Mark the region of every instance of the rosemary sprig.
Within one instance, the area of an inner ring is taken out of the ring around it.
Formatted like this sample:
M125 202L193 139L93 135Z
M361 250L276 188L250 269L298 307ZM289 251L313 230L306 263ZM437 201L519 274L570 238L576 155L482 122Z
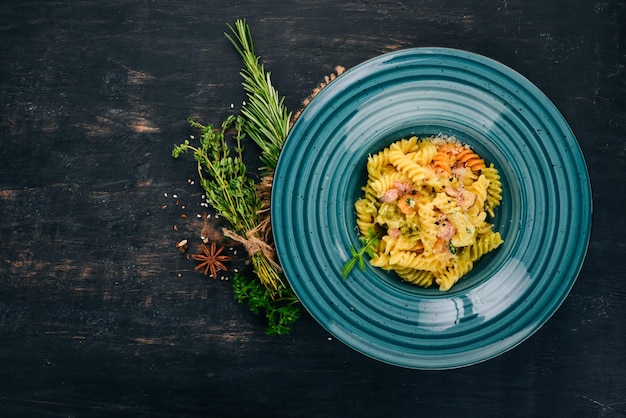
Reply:
M362 272L365 268L365 253L370 257L374 257L374 252L379 243L380 233L376 232L373 228L369 228L367 236L360 239L362 246L358 251L351 245L350 249L352 256L343 266L341 270L343 279L346 279L348 275L357 264Z
M247 94L248 99L241 111L246 120L244 128L246 133L261 149L260 161L265 165L262 169L267 175L275 169L281 149L289 133L290 127L291 114L286 107L276 88L272 85L270 72L265 71L264 65L260 63L260 58L255 53L250 29L245 20L241 19L236 21L234 26L228 25L232 35L225 32L225 36L229 39L241 56L243 60L244 67L240 73L243 78L242 84Z

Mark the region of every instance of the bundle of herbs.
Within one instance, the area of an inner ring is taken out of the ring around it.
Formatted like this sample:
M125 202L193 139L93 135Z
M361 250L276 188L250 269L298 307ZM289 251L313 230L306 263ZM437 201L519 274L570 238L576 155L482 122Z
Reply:
M271 81L270 73L266 71L255 53L250 30L245 20L237 20L226 35L243 59L242 84L248 98L239 115L230 115L220 126L204 125L192 119L188 120L192 127L200 131L198 143L187 140L173 147L172 155L176 158L191 151L197 164L198 176L208 202L216 211L228 221L229 227L223 229L224 235L243 244L249 255L256 278L248 278L237 272L233 278L233 294L240 303L246 301L253 313L265 315L268 321L266 333L272 335L288 333L292 324L299 318L300 310L298 300L286 281L276 258L271 237L271 228L267 188L271 183L281 149L289 132L291 115ZM262 164L263 179L259 185L249 176L247 167L243 160L243 143L245 138L251 138L261 150L260 160Z

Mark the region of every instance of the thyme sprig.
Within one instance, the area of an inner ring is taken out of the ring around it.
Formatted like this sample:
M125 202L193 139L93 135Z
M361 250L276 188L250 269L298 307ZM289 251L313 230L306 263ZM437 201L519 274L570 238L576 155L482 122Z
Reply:
M199 145L192 145L188 139L173 148L172 155L175 159L191 150L197 163L197 170L201 185L206 193L207 199L215 210L228 221L233 229L239 233L252 229L258 220L255 215L260 208L255 191L255 182L247 176L247 168L243 160L243 147L240 141L244 138L243 128L244 118L233 116L229 116L222 124L219 129L210 124L205 126L191 118L187 119L191 126L200 130ZM231 127L235 128L235 155L231 157L231 150L227 143L225 134Z
M236 21L234 26L228 25L232 34L224 33L242 57L244 67L240 73L243 78L242 84L247 94L248 100L240 111L245 118L245 132L261 149L260 161L265 165L262 169L266 174L270 174L276 166L280 152L289 133L292 113L288 111L284 101L284 97L280 96L277 89L273 85L271 79L271 73L266 71L259 57L255 53L250 29L244 18Z
M358 251L351 245L350 249L352 256L343 266L341 270L343 279L345 280L354 267L358 265L362 272L365 268L365 257L366 253L370 258L374 257L374 251L378 246L380 237L380 233L375 231L373 228L369 228L367 236L360 239L362 246Z

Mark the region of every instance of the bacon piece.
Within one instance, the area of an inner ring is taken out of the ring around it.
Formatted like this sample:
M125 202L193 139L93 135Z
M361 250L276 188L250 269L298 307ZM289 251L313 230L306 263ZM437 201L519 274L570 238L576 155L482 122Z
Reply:
M444 241L448 241L453 237L456 232L456 228L449 222L445 221L440 224L439 229L437 236L444 240Z
M458 161L452 166L451 171L451 173L456 177L460 179L464 177L467 173L467 169L463 163L459 161Z
M459 194L459 190L452 188L454 187L448 186L444 188L444 190L447 195L451 197L455 197Z
M476 194L470 191L463 189L461 189L456 197L457 203L463 210L467 211L475 202L477 198Z
M405 194L409 193L413 190L410 184L406 182L398 180L397 179L394 183L395 187L399 192L401 196Z
M387 231L387 234L392 238L397 238L399 235L400 237L401 232L399 228L392 228Z
M380 198L382 202L387 203L391 203L397 200L399 195L399 193L398 189L390 189L385 192L381 198Z

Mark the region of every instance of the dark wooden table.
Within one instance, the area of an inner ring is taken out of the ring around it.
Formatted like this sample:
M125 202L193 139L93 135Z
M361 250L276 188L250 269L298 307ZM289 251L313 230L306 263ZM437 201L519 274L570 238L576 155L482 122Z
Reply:
M23 0L3 2L0 8L0 402L1 417L163 416L244 417L512 416L615 417L626 416L626 185L626 2L613 0L479 1L183 1L59 1ZM479 365L448 371L414 371L383 364L359 354L333 338L306 313L287 336L266 337L262 321L233 299L230 282L205 278L175 247L176 241L198 233L204 208L192 160L173 160L170 147L193 133L185 120L190 116L217 124L245 100L239 75L241 60L223 35L227 24L246 17L259 53L290 109L298 109L303 98L338 64L348 68L382 53L408 47L441 46L468 50L494 58L520 72L542 89L568 119L585 155L593 185L594 223L589 251L578 281L562 306L540 331L512 351Z

